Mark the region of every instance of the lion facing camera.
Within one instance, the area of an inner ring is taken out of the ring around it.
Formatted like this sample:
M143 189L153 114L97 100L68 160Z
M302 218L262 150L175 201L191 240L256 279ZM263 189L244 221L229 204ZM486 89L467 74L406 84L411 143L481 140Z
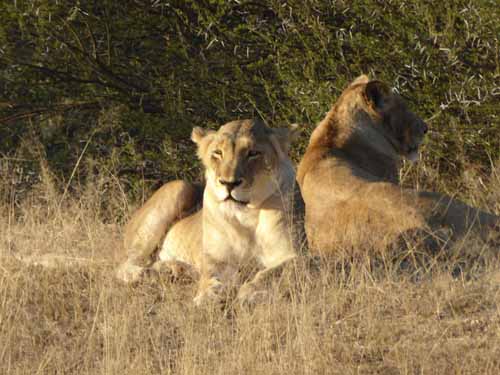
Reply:
M198 156L204 165L206 184L204 190L184 181L169 182L154 194L132 217L125 230L124 243L129 258L118 268L117 276L124 281L134 281L140 278L144 271L152 267L157 270L168 268L189 267L199 274L199 289L194 301L198 305L207 300L218 299L222 291L231 285L239 285L238 279L242 269L257 268L256 273L239 288L238 299L243 302L251 302L267 293L266 288L269 277L295 256L302 239L302 221L300 217L300 194L295 182L295 172L288 154L289 147L297 132L297 127L272 129L259 120L237 120L226 124L217 131L193 128L192 139L197 144ZM156 249L159 249L156 262L154 258Z

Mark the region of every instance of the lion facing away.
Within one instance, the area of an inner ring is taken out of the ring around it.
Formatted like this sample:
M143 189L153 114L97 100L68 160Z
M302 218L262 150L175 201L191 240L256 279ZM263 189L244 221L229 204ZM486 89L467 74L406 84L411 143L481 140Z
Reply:
M198 146L198 155L205 169L206 186L203 190L184 181L175 181L166 184L147 201L132 217L125 230L124 243L129 258L118 268L118 277L126 281L135 281L146 270L152 267L156 269L186 267L191 268L200 275L199 290L194 300L197 305L207 300L216 299L227 286L238 284L238 277L243 269L258 268L253 278L242 285L238 294L240 301L250 301L265 294L267 279L285 263L296 256L301 239L300 194L295 182L295 172L291 161L288 156L288 150L296 132L296 127L271 129L259 120L237 120L224 125L217 131L194 128L191 138ZM160 249L157 255L158 261L153 265L156 248Z
M415 114L409 110L401 96L393 92L383 83L361 75L344 92L312 133L307 150L298 167L297 177L306 207L305 227L311 251L329 254L340 251L353 252L369 249L382 251L404 234L417 230L430 234L444 233L449 238L441 238L445 241L465 234L469 229L478 230L483 236L487 236L488 228L499 224L499 217L486 213L446 196L431 192L419 192L402 188L399 184L399 170L402 156L414 161L418 156L418 148L427 130L427 125Z

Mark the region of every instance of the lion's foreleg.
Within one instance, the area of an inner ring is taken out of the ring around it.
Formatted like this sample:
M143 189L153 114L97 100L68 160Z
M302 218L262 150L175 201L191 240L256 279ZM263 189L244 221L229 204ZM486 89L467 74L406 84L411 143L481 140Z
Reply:
M259 257L265 268L257 273L251 280L242 285L238 293L238 300L242 303L253 303L263 299L268 295L270 287L272 281L279 277L290 260L296 258L297 253L296 248L298 241L296 230L282 213L268 213L264 212L261 216L257 234L258 241L263 251L262 255Z
M237 299L243 304L253 304L268 297L272 281L278 279L282 274L285 268L290 263L290 259L280 264L257 272L253 279L243 284L238 291Z
M200 277L197 294L193 300L196 305L199 306L211 301L217 301L221 299L229 286L237 282L237 269L226 262L218 261L213 258L208 254L204 254L204 258L202 262L202 266L200 272Z

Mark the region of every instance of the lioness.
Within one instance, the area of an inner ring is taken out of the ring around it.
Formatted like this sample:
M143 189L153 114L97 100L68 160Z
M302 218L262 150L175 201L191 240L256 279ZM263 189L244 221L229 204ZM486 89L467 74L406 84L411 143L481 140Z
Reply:
M151 266L153 252L157 246L162 246L154 269L161 269L166 266L189 265L200 273L199 289L194 301L199 304L208 299L217 298L223 288L235 282L240 271L254 263L261 268L252 279L241 286L237 297L242 301L250 301L265 293L265 283L268 276L289 260L296 256L301 222L294 217L294 205L300 208L300 194L295 183L295 171L288 154L289 147L297 131L297 127L272 129L259 120L238 120L226 124L217 131L193 128L192 139L198 146L198 155L205 168L206 186L203 193L201 210L194 209L200 203L199 189L189 183L177 181L166 184L133 216L125 231L125 246L130 257L119 269L118 276L125 280L135 280L146 267Z
M486 236L486 227L499 224L499 218L437 193L412 191L399 186L399 169L402 156L414 161L418 156L418 148L427 130L427 125L415 114L410 111L401 97L391 91L386 84L363 75L358 78L347 88L313 132L306 152L298 167L297 177L306 207L306 231L311 250L328 254L340 250L349 252L368 248L382 250L404 233L419 230L429 233L448 233L448 238L466 233L469 228L478 229Z

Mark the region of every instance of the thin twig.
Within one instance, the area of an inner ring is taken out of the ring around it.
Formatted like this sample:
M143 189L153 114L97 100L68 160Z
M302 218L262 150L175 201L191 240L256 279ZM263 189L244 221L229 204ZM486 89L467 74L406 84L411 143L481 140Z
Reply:
M58 209L60 208L63 201L68 191L69 187L83 157L95 133L95 131L93 131L90 136L85 145L73 169L69 179L66 185L63 193L58 205Z

